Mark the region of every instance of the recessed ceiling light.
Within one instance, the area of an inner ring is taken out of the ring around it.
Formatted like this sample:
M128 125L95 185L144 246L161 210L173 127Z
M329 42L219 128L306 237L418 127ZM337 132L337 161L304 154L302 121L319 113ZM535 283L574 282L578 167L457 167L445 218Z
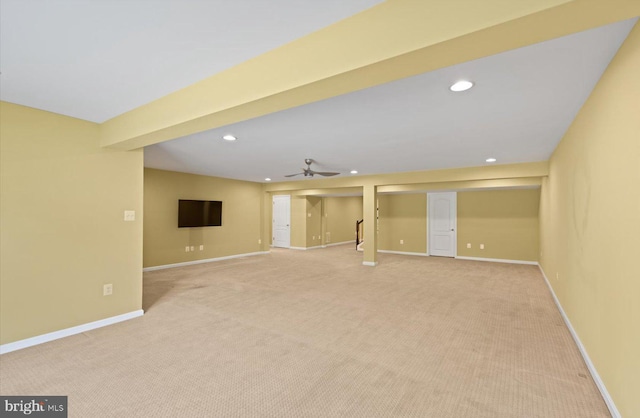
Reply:
M265 178L265 181L271 181L271 178Z
M475 85L471 82L466 80L462 80L455 83L451 86L450 85L450 90L456 92L460 92L465 91L469 89Z
M237 139L234 135L228 134L227 134L222 137L222 138L227 141L235 141Z
M352 174L356 174L359 172L356 170L351 170L350 173Z
M495 159L497 158L488 158L487 157L486 162L491 163L498 161Z

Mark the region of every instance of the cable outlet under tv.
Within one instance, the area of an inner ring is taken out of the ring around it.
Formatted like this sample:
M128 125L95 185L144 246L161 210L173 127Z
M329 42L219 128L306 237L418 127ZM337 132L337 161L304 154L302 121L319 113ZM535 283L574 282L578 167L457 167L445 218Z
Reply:
M113 285L111 284L105 284L103 287L103 296L107 296L112 295L113 291Z

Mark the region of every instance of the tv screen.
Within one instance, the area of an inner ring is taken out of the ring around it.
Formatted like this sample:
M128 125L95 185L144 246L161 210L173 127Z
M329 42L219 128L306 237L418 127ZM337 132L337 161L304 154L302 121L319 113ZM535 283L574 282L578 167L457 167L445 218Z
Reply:
M178 228L189 227L220 226L222 225L222 201L183 200L179 200L178 217Z

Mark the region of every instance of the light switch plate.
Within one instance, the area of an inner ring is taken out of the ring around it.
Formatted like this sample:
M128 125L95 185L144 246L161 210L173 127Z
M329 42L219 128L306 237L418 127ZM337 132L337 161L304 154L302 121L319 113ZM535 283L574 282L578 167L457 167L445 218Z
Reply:
M125 210L124 213L124 221L135 221L135 211L131 210Z

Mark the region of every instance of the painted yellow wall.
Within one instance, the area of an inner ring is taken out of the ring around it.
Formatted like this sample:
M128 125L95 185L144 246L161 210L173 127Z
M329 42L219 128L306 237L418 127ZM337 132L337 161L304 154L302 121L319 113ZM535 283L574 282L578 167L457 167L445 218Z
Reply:
M304 196L291 196L291 207L290 218L291 222L290 237L290 243L291 247L303 248L307 248L307 198Z
M321 236L322 230L322 198L309 196L307 199L307 214L306 243L306 247L314 247L323 245Z
M8 103L0 102L1 201L0 206L1 244L0 291L0 343L4 344L138 310L142 307L142 217L143 155L141 151L124 152L101 149L99 145L98 125L92 123ZM123 222L124 210L136 210L136 221ZM113 296L103 296L103 284L113 283Z
M640 417L640 264L638 260L640 252L640 81L640 25L636 24L552 156L548 180L543 182L540 207L541 265L564 309L619 410L624 417Z
M308 248L322 245L321 235L322 231L322 198L311 196L291 196L291 247L302 248Z
M355 221L362 219L363 214L362 209L362 196L348 196L346 197L328 197L324 198L325 239L325 244L339 243L344 242L355 242Z
M377 196L378 222L378 250L389 250L391 247L391 233L390 222L391 218L390 201L392 195L382 194Z
M152 169L144 169L144 266L148 267L262 251L258 241L261 237L261 220L262 186L256 183ZM179 199L210 200L219 200L223 202L222 227L177 228ZM195 246L195 252L185 252L185 246ZM204 245L204 249L200 252L199 245Z
M427 202L426 193L411 194L378 195L379 207L379 223L378 250L384 250L417 253L427 253ZM403 245L399 241L403 239Z
M540 189L526 189L524 190L505 190L458 192L457 197L457 255L461 256L528 261L538 261L539 245L539 221L538 217ZM471 243L472 249L467 249L467 243ZM484 244L484 250L480 250L480 244Z

